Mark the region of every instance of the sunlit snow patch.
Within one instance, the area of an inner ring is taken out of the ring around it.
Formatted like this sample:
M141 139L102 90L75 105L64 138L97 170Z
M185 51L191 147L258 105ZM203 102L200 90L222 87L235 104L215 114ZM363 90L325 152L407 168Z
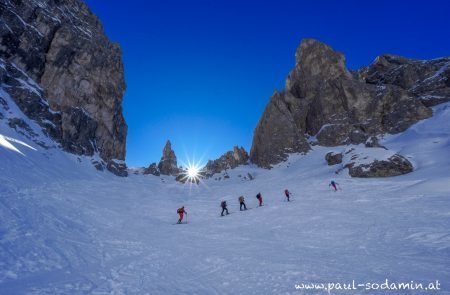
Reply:
M18 153L24 156L26 155L21 152L21 151L12 144L13 143L19 144L28 148L36 151L36 149L29 145L19 140L9 137L0 134L0 146L1 146L8 149Z

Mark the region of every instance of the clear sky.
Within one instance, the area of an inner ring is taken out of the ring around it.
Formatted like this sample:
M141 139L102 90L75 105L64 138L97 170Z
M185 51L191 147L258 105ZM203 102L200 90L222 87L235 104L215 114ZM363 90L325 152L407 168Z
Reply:
M157 1L147 0L86 0L87 4L100 19L109 38L120 43L122 48L127 88L124 100L125 118L128 124L127 153L126 161L129 166L146 166L150 163L159 161L165 141L169 138L180 162L185 162L189 158L204 161L216 158L236 145L250 149L254 129L273 91L284 87L284 81L295 60L295 51L302 38L313 38L323 41L346 55L348 67L354 69L370 64L378 54L391 53L413 58L426 59L450 55L450 1L294 1L280 0L276 1L194 0Z

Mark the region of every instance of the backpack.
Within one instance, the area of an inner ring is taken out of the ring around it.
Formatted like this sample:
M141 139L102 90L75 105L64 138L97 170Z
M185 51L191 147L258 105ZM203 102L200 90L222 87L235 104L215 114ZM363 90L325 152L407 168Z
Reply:
M261 197L261 194L257 194L256 197L258 199L262 198Z
M226 201L222 201L221 204L222 209L223 208L226 207Z
M178 208L180 209L177 209L177 213L182 213L184 210L182 208Z

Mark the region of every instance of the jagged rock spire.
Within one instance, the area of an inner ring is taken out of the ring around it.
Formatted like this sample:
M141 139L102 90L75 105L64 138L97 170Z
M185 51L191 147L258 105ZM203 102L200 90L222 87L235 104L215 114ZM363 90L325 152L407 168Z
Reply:
M174 151L173 152L170 140L168 140L163 150L163 154L161 159L158 165L159 172L163 175L170 175L175 176L179 173L179 169L177 165L177 158Z

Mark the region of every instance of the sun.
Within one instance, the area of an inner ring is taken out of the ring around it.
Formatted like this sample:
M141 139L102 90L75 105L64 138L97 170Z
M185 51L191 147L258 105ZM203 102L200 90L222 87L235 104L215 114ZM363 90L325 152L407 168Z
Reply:
M187 174L188 178L194 179L199 177L199 172L200 172L198 168L199 167L193 166L191 166L187 168Z
M189 163L185 169L182 173L182 178L183 182L196 183L197 183L197 185L202 177L201 165L193 163Z
M179 175L177 176L177 180L183 183L198 184L205 178L204 172L205 174L203 162L200 160L195 160L187 156L186 157L187 161L186 162L182 161L181 164L181 169Z

